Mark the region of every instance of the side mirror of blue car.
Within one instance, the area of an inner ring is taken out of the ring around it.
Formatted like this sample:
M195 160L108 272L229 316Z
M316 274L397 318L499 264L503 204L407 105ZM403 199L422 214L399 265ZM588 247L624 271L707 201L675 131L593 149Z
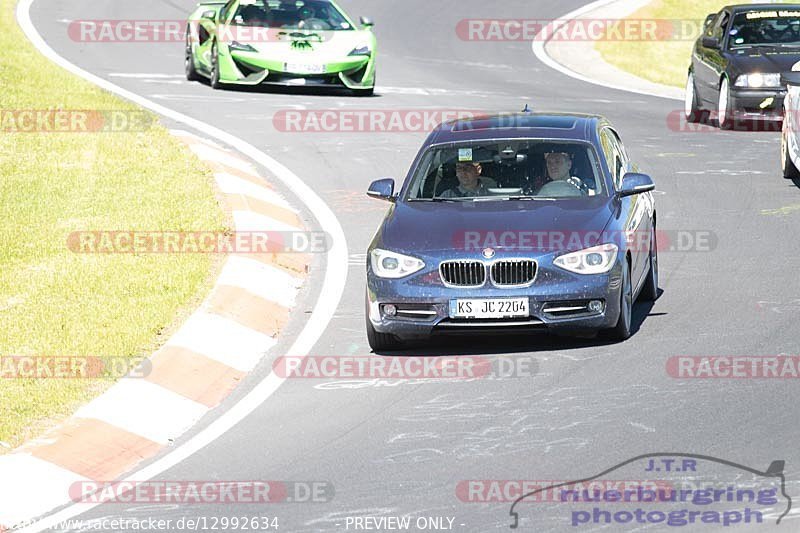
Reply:
M624 175L621 188L618 193L620 197L623 197L652 191L655 189L655 185L651 177L645 174L630 172Z
M394 190L395 183L393 178L384 178L372 182L367 192L367 195L373 198L381 199L389 201L395 201Z

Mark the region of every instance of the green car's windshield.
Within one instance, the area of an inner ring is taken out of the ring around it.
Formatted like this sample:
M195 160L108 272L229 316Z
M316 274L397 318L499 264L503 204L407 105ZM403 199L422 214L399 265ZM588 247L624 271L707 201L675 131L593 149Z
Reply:
M590 144L583 142L564 142L534 139L515 139L472 142L433 147L424 155L412 179L405 199L409 201L481 201L504 200L548 200L607 195L595 151Z
M354 29L345 16L331 3L325 0L303 0L291 1L269 0L241 0L230 24L241 26L252 26L286 29L332 31L350 30Z
M740 47L765 46L800 46L800 10L778 10L754 11L737 14L729 32L729 48L734 49Z

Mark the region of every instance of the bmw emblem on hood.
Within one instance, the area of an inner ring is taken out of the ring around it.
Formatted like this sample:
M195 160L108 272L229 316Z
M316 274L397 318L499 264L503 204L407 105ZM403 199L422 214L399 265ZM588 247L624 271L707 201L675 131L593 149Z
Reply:
M490 259L494 257L495 255L495 250L491 248L487 248L483 249L482 254L485 259Z

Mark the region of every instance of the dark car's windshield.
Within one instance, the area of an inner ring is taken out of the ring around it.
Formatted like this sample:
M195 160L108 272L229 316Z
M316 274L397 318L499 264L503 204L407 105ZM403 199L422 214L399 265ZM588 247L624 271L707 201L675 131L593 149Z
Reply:
M266 0L242 0L231 22L233 25L266 27L288 29L327 30L350 30L354 29L343 14L330 2L323 0L300 0L294 1Z
M434 147L426 153L418 166L408 189L405 199L409 201L480 201L496 199L546 199L579 198L606 194L595 151L590 144L583 142L564 142L544 140L522 139L482 141Z
M800 10L769 10L767 11L755 11L737 14L734 18L729 34L729 48L733 48L764 45L787 46L800 46Z

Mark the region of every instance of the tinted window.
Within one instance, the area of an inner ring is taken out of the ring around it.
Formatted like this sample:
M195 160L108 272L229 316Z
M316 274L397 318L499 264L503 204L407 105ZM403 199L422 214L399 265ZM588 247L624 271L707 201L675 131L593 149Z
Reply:
M729 33L730 37L729 44L730 48L745 46L754 46L767 44L800 45L800 11L776 10L778 11L756 11L737 14L734 18Z

